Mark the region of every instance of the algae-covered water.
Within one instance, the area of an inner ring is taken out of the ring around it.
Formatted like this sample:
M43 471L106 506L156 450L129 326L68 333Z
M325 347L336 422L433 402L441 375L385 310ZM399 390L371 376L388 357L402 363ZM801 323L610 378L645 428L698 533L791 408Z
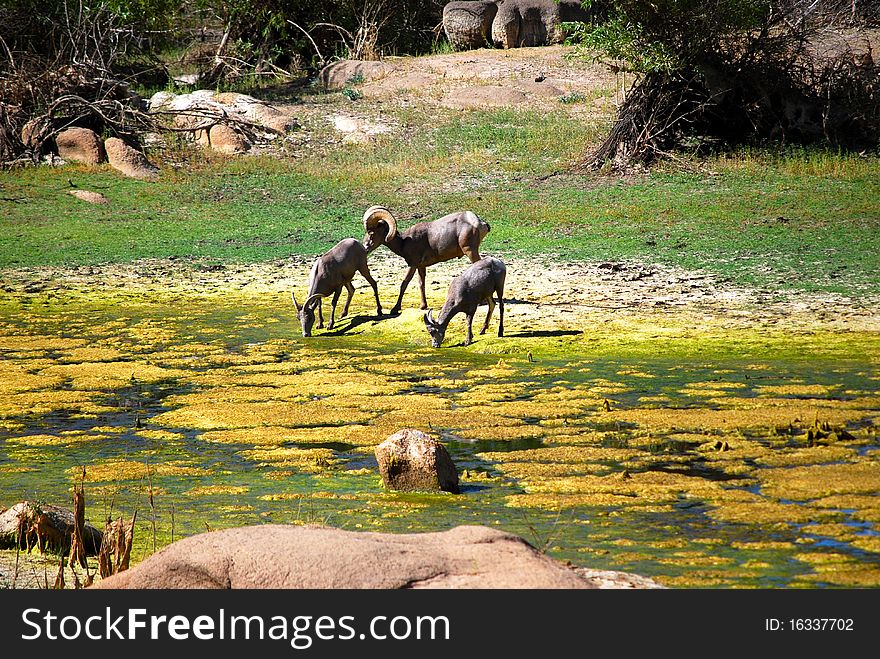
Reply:
M787 331L663 315L617 323L576 318L563 327L538 329L517 321L517 300L508 303L507 337L495 338L493 329L467 349L460 345L462 330L456 325L445 348L432 350L416 309L376 322L363 292L355 299L353 318L311 339L302 339L286 293L191 295L184 290L104 294L53 290L0 298L0 508L26 498L68 506L72 484L83 478L89 519L100 527L107 516L138 514L135 562L171 540L206 530L261 523L319 523L354 530L398 532L441 530L459 524L486 524L517 533L551 555L580 565L638 572L671 586L880 586L880 472L878 340L875 332ZM424 429L445 441L462 475L462 494L402 494L383 490L373 454L375 444L405 426Z

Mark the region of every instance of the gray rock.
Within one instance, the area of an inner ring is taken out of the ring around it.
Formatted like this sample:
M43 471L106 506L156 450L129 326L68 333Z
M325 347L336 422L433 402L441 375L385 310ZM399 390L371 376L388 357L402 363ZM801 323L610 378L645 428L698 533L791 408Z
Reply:
M388 438L376 447L375 454L385 488L406 491L417 491L422 490L435 491L440 490L455 493L459 493L458 476L455 466L444 445L425 433L414 429L403 429Z
M319 74L319 79L326 89L341 89L353 83L353 81L368 82L383 78L393 71L395 67L380 61L342 60L324 67Z
M151 164L141 152L128 145L121 138L108 138L105 142L105 148L109 164L113 167L127 176L147 180L156 180L158 176L158 168Z
M15 548L17 541L20 547L27 549L38 548L42 551L48 550L57 551L66 550L70 544L75 522L73 512L57 506L29 501L23 501L0 513L0 548ZM88 555L97 555L102 541L102 532L87 523L84 528L84 545Z
M561 26L562 22L585 21L590 20L590 13L582 8L579 0L505 0L500 4L492 26L492 39L496 46L506 48L540 46L562 42L566 36Z
M230 529L196 535L171 544L136 566L98 582L93 587L107 589L190 588L387 589L416 588L545 588L590 589L599 585L578 575L575 570L541 553L517 536L483 526L461 526L442 532L415 534L391 534L345 531L333 528L265 525Z
M55 141L59 156L67 161L73 161L88 164L98 164L104 161L105 157L104 147L98 135L90 129L78 127L73 127L62 131L55 137Z
M498 10L498 5L495 1L478 0L476 1L456 1L446 4L443 10L442 25L448 40L453 49L460 50L479 48L491 45L491 37L492 23Z

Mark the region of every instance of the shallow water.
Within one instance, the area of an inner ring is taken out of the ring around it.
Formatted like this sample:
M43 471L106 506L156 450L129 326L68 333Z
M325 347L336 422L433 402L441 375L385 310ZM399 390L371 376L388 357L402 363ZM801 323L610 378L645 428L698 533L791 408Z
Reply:
M446 348L431 350L417 310L375 323L363 302L335 331L304 340L283 296L197 295L178 290L167 294L44 293L6 296L0 304L0 507L28 498L64 505L84 466L88 515L92 522L138 510L135 561L174 539L209 529L260 523L317 523L353 529L395 532L441 530L459 524L487 524L517 533L553 556L584 566L637 571L671 586L880 586L880 446L875 423L880 406L877 337L869 332L743 330L666 315L618 326L577 318L572 326L544 332L516 330L516 304L509 304L508 337L481 336L469 349L458 345L464 332L455 326ZM462 494L406 494L383 491L372 447L402 427L422 428L445 441L462 475Z

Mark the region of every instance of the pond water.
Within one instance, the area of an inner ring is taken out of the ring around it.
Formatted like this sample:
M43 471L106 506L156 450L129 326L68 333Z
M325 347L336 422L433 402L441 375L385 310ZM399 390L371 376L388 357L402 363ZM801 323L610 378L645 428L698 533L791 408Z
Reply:
M204 530L261 523L319 523L352 530L395 532L443 530L459 524L484 524L515 532L551 555L579 565L638 572L673 587L880 586L880 444L874 422L880 408L877 337L870 333L775 332L679 322L666 316L649 334L606 325L530 333L512 328L503 340L489 333L464 349L460 326L453 329L446 348L431 350L416 309L375 323L365 303L335 330L304 340L284 297L199 296L178 292L164 295L49 293L0 298L0 508L27 498L68 506L72 484L83 480L91 523L138 511L135 562L169 541ZM372 447L404 426L432 432L446 443L462 477L462 494L405 494L383 490Z

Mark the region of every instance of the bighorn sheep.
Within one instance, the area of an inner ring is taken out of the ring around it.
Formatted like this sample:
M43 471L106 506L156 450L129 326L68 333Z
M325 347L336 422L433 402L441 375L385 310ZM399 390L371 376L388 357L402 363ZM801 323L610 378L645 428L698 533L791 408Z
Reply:
M302 327L303 335L309 338L315 321L315 307L318 312L318 330L324 326L321 305L322 298L332 294L331 317L328 330L334 327L336 306L343 287L347 288L348 296L340 318L346 317L354 291L354 287L351 282L356 272L360 272L373 288L377 306L377 316L382 316L382 311L376 282L370 274L367 264L367 250L357 239L347 237L315 261L309 275L307 298L301 307L297 302L294 293L291 294Z
M458 313L464 313L467 318L467 334L464 345L470 345L472 338L472 322L479 304L486 303L489 307L485 322L480 334L484 334L487 330L494 307L493 294L497 294L499 310L499 323L498 336L502 338L504 314L503 291L507 268L501 260L491 257L485 257L468 267L463 273L452 280L449 286L446 300L435 321L432 317L430 309L425 315L424 321L432 340L432 346L436 348L440 347L450 320Z
M418 271L422 298L421 310L427 309L425 290L425 273L426 267L465 255L473 263L480 261L479 245L490 229L489 224L470 211L452 213L433 221L418 223L404 231L398 232L396 219L388 209L380 206L372 206L364 213L363 222L366 233L363 243L368 253L384 244L393 252L404 258L410 268L401 285L398 300L389 313L395 314L400 311L404 293L414 274Z

